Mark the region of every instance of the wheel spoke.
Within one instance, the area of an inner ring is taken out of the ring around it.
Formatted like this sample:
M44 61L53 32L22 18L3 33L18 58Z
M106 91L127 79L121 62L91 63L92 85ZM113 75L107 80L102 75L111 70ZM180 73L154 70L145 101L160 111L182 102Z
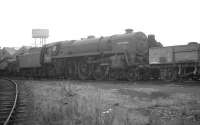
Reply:
M128 69L127 76L127 80L131 81L135 81L136 79L136 74L134 69L130 69L129 71Z
M109 80L117 80L119 77L118 73L120 73L114 70L111 70L109 73Z
M81 80L85 80L89 78L89 68L88 64L84 63L79 63L78 68L78 75Z
M104 68L100 66L96 66L93 73L93 76L95 80L104 80L105 78L105 68Z

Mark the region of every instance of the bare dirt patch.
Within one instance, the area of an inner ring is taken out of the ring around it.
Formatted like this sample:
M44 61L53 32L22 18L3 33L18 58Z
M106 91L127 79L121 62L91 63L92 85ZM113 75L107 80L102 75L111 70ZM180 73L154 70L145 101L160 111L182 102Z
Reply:
M167 93L162 92L157 89L148 88L144 88L130 89L127 88L123 89L119 89L119 92L122 94L129 95L134 98L134 97L145 98L145 97L151 99L161 98L165 98L169 97L169 94Z

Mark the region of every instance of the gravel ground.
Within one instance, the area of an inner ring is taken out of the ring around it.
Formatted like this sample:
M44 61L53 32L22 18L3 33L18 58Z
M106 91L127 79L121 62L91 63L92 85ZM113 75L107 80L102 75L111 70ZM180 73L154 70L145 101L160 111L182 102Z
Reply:
M35 125L52 124L60 125L64 124L79 125L87 125L91 124L106 125L173 125L200 125L200 84L196 83L167 83L158 81L156 82L137 82L133 83L129 82L106 82L102 81L97 82L91 81L47 81L24 81L24 83L32 89L33 97L33 120Z

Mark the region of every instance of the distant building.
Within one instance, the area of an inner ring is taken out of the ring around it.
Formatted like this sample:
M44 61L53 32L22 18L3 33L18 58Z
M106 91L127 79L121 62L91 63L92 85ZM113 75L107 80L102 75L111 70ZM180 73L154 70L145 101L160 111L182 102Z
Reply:
M20 48L15 52L14 56L21 55L28 52L30 48L33 48L30 46L23 46Z
M5 48L1 49L0 54L0 60L7 58L10 58L15 54L16 50L14 47L3 47Z

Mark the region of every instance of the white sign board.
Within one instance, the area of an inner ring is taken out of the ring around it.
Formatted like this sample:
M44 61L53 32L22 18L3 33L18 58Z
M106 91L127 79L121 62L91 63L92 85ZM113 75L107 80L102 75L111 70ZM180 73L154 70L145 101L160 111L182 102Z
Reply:
M49 36L49 30L47 29L32 29L32 38L48 38Z

